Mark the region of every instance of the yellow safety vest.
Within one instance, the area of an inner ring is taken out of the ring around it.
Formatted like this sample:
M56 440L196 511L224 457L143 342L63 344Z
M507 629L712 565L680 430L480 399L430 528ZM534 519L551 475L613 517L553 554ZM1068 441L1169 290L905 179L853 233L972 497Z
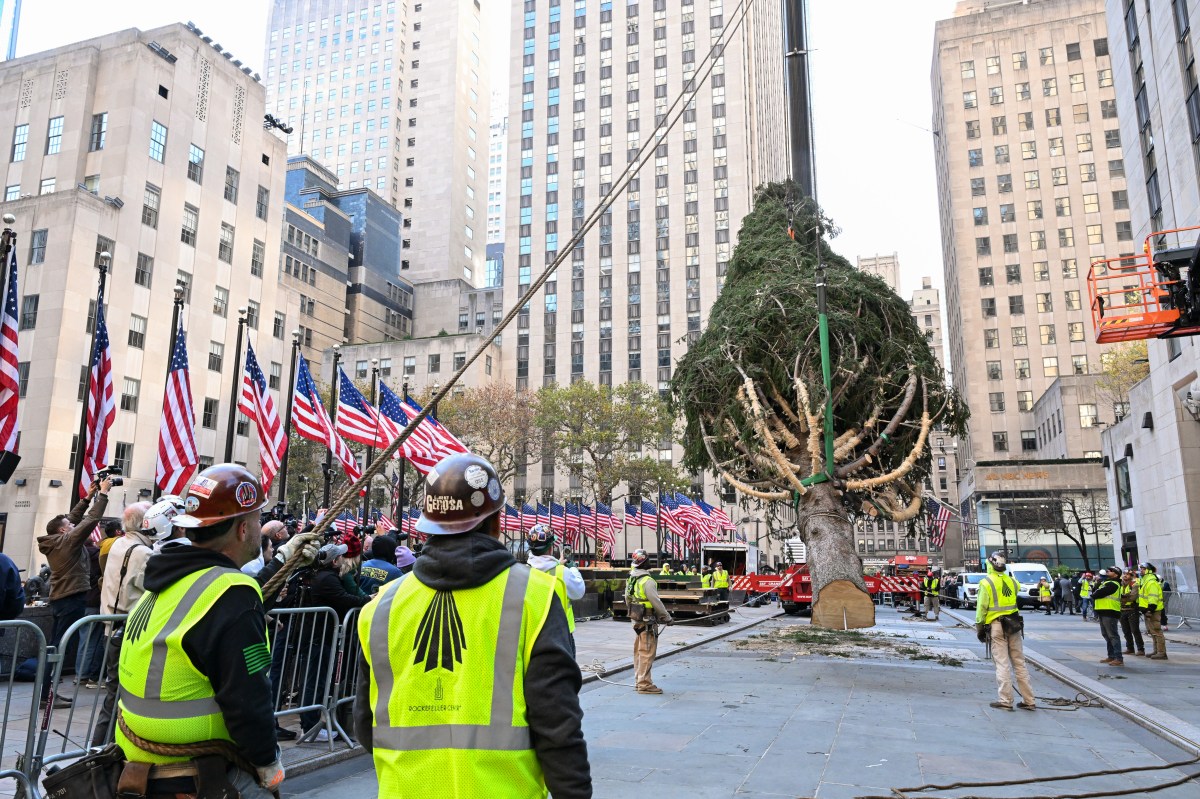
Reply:
M644 585L644 581L652 578L647 574L636 578L631 575L627 582L626 590L627 602L631 601L640 603L644 608L653 608L652 603L648 600Z
M1000 616L1018 612L1017 601L1019 586L1012 577L1002 573L990 574L981 580L978 595L978 599L982 604L984 595L984 589L987 589L990 602L985 613L984 623L989 624Z
M701 584L703 589L707 589L712 588L713 577L711 573L706 573L701 576Z
M714 586L719 589L729 587L729 577L728 572L723 569L714 570Z
M544 777L531 742L523 686L532 648L549 615L556 584L552 575L516 564L482 586L454 591L435 591L413 576L386 584L360 614L357 633L371 673L369 699L373 714L373 757L381 796L440 799L465 796L546 797ZM414 780L413 774L430 776Z
M660 575L669 575L671 572L670 567L664 564L659 571Z
M1140 608L1147 609L1151 603L1161 610L1164 604L1162 586L1157 576L1151 573L1147 573L1139 579L1139 598L1138 603Z
M1039 596L1045 598L1052 597L1052 589L1047 585L1044 584L1039 586Z
M931 593L935 594L938 593L940 585L940 578L932 578L926 577L924 580L924 589L927 593Z
M573 634L576 628L573 612L573 608L566 591L564 576L565 566L560 563L555 568L553 574L555 578L555 591L565 611L568 624L569 632Z
M1091 585L1089 581L1083 580L1080 585L1080 598L1090 598L1091 589Z
M251 587L261 596L260 588L252 578L235 569L212 567L191 574L158 593L146 592L135 605L126 623L119 661L120 692L119 707L129 728L139 737L163 744L191 744L214 739L231 740L210 679L196 669L182 646L183 636L204 618L218 598L233 587L243 585ZM116 741L129 761L163 763L183 761L190 758L164 756L144 751L133 745L117 726ZM262 653L253 653L256 662L270 663L270 650L264 647Z
M1119 584L1118 589L1113 594L1095 599L1094 604L1095 611L1104 610L1120 612ZM1101 586L1111 583L1117 584L1112 580L1104 580L1101 584Z

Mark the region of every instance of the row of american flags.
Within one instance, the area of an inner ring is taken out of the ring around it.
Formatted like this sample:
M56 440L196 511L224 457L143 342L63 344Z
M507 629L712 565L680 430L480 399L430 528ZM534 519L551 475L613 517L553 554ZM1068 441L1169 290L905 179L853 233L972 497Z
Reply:
M292 397L292 427L300 437L323 444L334 456L351 483L363 474L346 440L372 447L386 448L423 408L412 398L398 396L382 383L379 409L370 405L339 367L336 424L328 414L305 358L299 355ZM195 440L195 413L190 382L185 330L181 323L174 335L160 423L155 483L162 492L181 494L201 463ZM86 495L98 471L110 463L109 432L116 418L111 345L104 313L103 289L97 293L94 346L90 357L79 495ZM289 431L284 426L251 343L247 343L241 378L242 382L237 410L256 425L263 491L268 492L287 455ZM16 452L18 437L19 362L17 303L18 294L16 248L12 246L7 260L8 283L3 313L0 317L0 447ZM444 457L455 452L467 452L467 447L438 421L427 416L399 449L394 457L407 459L422 476Z

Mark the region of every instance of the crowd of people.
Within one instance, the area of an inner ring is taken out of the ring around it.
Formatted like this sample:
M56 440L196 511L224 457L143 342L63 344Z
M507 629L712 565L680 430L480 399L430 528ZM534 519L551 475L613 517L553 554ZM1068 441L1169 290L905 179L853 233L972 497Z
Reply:
M278 742L291 739L328 740L318 696L325 670L304 666L315 658L328 658L337 624L304 627L303 615L266 616L273 607L331 608L339 621L358 608L359 659L353 713L354 737L374 755L382 795L401 796L415 762L449 771L445 791L421 789L422 796L482 794L501 777L521 783L520 795L590 796L590 778L578 699L581 675L575 660L572 603L584 597L585 584L573 562L555 557L555 531L539 525L527 534L528 564L521 564L499 538L503 492L492 465L477 456L459 453L441 462L426 487L427 504L416 528L427 541L409 548L406 534L362 529L323 535L262 513L268 501L256 477L237 464L218 464L197 474L184 494L131 505L97 537L112 483L101 479L70 512L53 519L38 544L50 562L49 603L54 624L48 643L61 647L66 629L87 614L124 614L124 622L90 625L73 653L77 686L104 690L88 758L119 750L126 793L150 797L239 795L245 799L265 799L285 778ZM17 569L0 560L5 618L18 616L25 599ZM283 693L297 699L299 730L281 726L276 715ZM281 590L265 596L263 590L287 563L292 572ZM223 751L216 764L190 753L197 743ZM68 708L70 698L43 696L43 702ZM474 737L454 731L477 727Z

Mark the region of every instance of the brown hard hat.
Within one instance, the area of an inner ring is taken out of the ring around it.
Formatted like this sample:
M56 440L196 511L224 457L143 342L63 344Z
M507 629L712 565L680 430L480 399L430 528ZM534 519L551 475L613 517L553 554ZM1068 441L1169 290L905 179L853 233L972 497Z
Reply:
M268 498L262 490L259 479L244 467L233 463L215 464L196 475L183 498L185 513L174 518L171 523L180 528L200 528L212 526L227 520L259 511L268 503Z
M443 459L426 475L425 498L421 515L416 524L416 531L428 534L456 534L469 531L504 507L504 493L494 468L486 459L470 453L456 453Z

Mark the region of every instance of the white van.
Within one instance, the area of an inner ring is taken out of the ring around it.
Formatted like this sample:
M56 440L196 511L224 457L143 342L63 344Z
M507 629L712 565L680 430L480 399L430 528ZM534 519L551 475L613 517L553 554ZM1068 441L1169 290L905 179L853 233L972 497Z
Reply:
M1030 562L1028 563L1008 563L1007 572L1020 584L1020 590L1018 594L1018 608L1029 607L1036 608L1040 606L1038 591L1039 580L1044 578L1050 583L1051 577L1048 569L1044 564Z

